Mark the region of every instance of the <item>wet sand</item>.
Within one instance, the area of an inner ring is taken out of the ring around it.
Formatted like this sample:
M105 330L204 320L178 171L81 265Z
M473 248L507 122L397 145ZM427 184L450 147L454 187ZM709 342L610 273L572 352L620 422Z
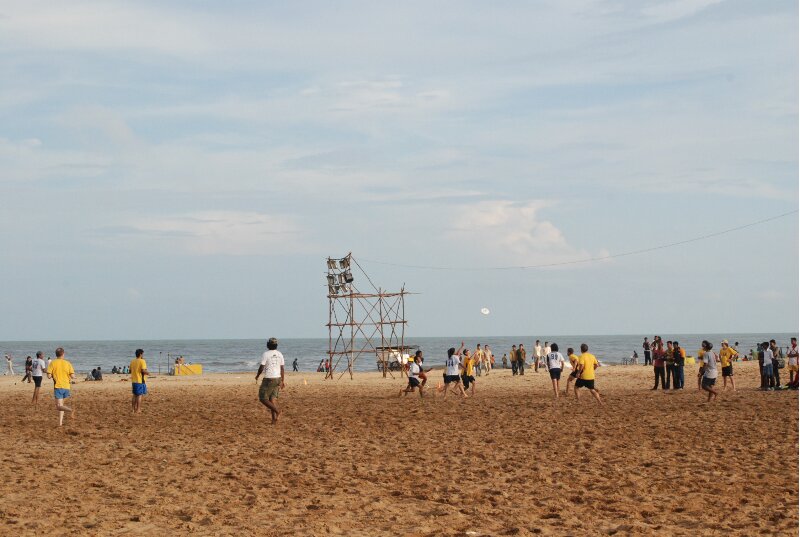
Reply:
M257 387L252 374L205 375L197 378L152 378L141 416L130 416L130 383L110 375L103 383L78 382L73 390L77 416L58 429L50 381L43 382L42 401L34 411L29 402L32 386L7 377L0 378L0 498L0 535L417 535L798 535L798 392L757 392L757 364L737 363L738 392L723 392L716 404L706 405L697 389L694 365L686 367L686 389L677 393L652 391L652 367L637 366L600 368L597 383L608 405L598 407L586 391L580 401L562 399L554 404L546 372L513 378L509 369L478 378L477 395L466 400L396 396L404 381L369 373L327 382L317 373L291 373L279 402L285 412L275 428L257 401ZM430 373L432 385L442 378L440 370Z

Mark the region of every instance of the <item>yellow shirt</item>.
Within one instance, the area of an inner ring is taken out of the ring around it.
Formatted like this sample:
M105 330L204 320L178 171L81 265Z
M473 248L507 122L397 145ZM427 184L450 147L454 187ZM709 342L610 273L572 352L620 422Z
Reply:
M60 389L71 389L70 376L75 374L73 366L70 362L63 358L55 358L50 364L47 369L48 375L51 375L55 383L53 388Z
M464 367L465 374L468 376L473 376L473 367L474 359L465 357L463 360L462 364Z
M720 349L719 354L721 365L722 367L726 367L730 366L730 361L732 357L738 355L736 351L729 347L724 347Z
M147 369L146 361L142 358L134 358L130 363L130 373L131 377L130 379L132 383L144 383L144 376L142 375L142 371Z
M571 365L574 371L578 365L579 359L575 354L570 354L568 357Z
M516 362L517 360L517 351L516 349L512 349L509 354L510 360L512 362Z
M595 380L595 370L599 365L599 364L596 358L593 354L587 352L581 354L578 358L578 362L582 369L580 376L580 379L585 380Z

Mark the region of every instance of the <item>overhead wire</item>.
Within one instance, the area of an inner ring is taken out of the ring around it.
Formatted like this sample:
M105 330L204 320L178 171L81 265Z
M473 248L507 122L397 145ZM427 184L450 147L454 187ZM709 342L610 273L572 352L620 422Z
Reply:
M427 270L454 271L490 271L513 270L526 270L580 264L601 261L642 254L705 240L763 224L797 213L797 209L788 212L738 226L692 238L645 248L614 254L590 257L574 260L530 265L481 267L463 267L407 264L381 261L368 259L361 257L360 261L381 265L405 268Z

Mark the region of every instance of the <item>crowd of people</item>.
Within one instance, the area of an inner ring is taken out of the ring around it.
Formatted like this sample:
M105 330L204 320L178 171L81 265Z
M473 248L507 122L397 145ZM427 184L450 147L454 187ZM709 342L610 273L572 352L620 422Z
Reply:
M767 342L759 343L749 355L750 360L758 361L761 380L760 389L767 391L798 388L798 361L797 338L791 338L790 345L783 350L774 339ZM646 336L642 345L644 353L645 365L652 364L654 372L654 384L651 390L657 390L660 386L662 390L679 390L685 387L685 367L687 360L687 353L677 340L664 342L660 336L655 336L651 343ZM742 356L738 348L738 341L732 347L727 340L720 341L718 352L714 351L714 344L704 339L697 354L699 368L698 373L698 387L709 392L709 400L715 397L715 384L720 368L723 381L723 389L727 389L728 385L735 391L734 365L739 359L748 360L748 355ZM788 381L784 386L781 382L780 371L787 368L789 375Z

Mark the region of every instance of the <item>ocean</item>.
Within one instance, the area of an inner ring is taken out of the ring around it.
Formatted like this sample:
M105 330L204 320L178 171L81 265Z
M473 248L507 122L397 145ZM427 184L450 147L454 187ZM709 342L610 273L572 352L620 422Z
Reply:
M149 369L154 373L166 374L177 356L183 356L187 363L202 364L205 372L238 372L255 371L265 347L265 339L237 339L229 340L55 341L0 341L0 354L12 355L15 373L23 374L25 357L40 350L52 357L57 346L64 346L67 357L79 373L85 373L98 366L108 374L114 365L128 365L138 347L144 349ZM447 348L458 347L462 339L468 348L474 349L477 343L490 345L499 366L503 354L508 352L512 345L523 343L530 358L536 340L556 342L564 354L569 346L578 350L581 343L587 343L594 354L605 364L619 364L636 350L639 354L639 364L643 363L642 343L644 335L574 335L568 336L430 337L407 338L406 345L418 345L424 353L426 366L443 366ZM738 341L740 352L749 352L757 342L775 339L781 347L788 346L789 338L797 335L786 333L764 334L662 334L664 341L677 339L689 355L695 355L703 339L709 339L717 350L721 341L726 338L731 345ZM286 358L287 371L291 371L291 363L296 357L300 371L315 372L321 360L325 359L328 348L328 338L298 339L279 340L279 349ZM355 362L355 371L378 371L375 355L362 354ZM342 360L336 371L346 369L346 359ZM0 362L0 366L5 373L5 363Z

